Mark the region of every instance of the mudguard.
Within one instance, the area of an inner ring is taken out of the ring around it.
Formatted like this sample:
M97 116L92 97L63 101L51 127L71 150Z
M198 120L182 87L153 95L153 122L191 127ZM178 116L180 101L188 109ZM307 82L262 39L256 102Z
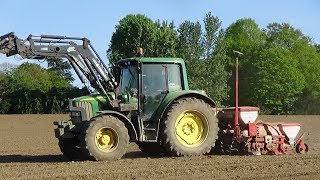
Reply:
M104 111L99 111L100 115L111 115L116 117L120 119L119 120L123 122L128 130L129 135L130 139L130 142L133 142L138 140L136 129L134 127L130 119L127 118L127 117L120 113L116 111L106 110Z

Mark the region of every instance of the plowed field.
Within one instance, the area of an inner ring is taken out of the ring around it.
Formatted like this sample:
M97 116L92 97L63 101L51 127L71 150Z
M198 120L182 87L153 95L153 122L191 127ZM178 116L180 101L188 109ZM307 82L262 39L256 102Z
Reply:
M120 161L106 162L95 162L91 161L77 162L67 162L61 154L54 136L52 121L69 119L67 115L0 115L0 179L302 179L306 180L313 179L320 179L320 116L259 116L264 122L298 122L302 124L302 130L309 133L306 140L309 146L309 153L304 155L296 154L288 155L240 156L222 156L212 155L196 157L178 157L150 158L141 152L133 142L131 144L126 155Z

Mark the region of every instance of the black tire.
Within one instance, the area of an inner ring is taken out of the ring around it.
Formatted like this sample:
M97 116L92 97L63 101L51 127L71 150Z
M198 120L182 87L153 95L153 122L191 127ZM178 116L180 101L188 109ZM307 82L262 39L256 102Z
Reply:
M101 161L108 160L117 160L121 158L126 152L127 148L129 144L129 138L128 131L123 122L121 122L118 118L111 116L103 116L91 120L86 123L83 128L80 137L80 142L82 149L83 147L83 152L86 157L91 160Z
M306 148L302 148L301 145L302 144L297 144L296 148L296 152L300 154L306 154L307 153L309 149L308 145L304 143L305 147Z
M161 142L166 149L171 155L178 156L187 156L202 155L210 152L211 148L215 146L215 142L218 136L218 120L215 115L210 105L209 105L202 100L194 98L184 98L174 101L171 106L167 110L161 122L161 126L159 134L160 136ZM189 135L192 139L194 135L197 139L195 140L196 144L192 144L192 141L188 141L185 137L189 138ZM199 131L198 134L195 132Z
M82 151L79 145L79 141L77 137L75 138L60 138L58 139L59 143L58 142L61 151L66 159L71 160L81 160L82 156Z
M166 155L165 150L161 145L156 142L136 142L136 143L141 151L151 157L162 157Z

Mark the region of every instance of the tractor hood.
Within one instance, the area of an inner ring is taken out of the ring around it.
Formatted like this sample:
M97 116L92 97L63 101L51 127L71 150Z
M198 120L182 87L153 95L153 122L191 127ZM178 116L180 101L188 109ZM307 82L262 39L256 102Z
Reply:
M98 101L102 101L107 102L108 99L106 98L107 97L100 94L91 94L93 95L81 96L73 99L74 102L87 102ZM115 93L113 92L108 92L109 98L112 100L116 99L115 98Z
M113 108L109 103L109 101L107 97L99 94L95 94L91 95L83 96L72 99L72 106L74 107L78 107L83 108L86 112L88 120L89 119L98 115L97 112L108 109L113 109ZM108 92L108 93L110 100L114 100L115 98L115 93L113 92Z

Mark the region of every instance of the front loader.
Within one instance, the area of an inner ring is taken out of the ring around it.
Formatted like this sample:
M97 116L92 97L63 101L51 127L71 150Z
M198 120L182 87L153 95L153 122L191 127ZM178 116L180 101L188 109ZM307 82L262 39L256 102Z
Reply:
M125 154L129 142L135 142L142 151L150 155L166 154L176 156L189 156L206 154L213 150L227 153L244 151L251 154L256 151L261 150L260 145L265 146L271 143L273 149L289 144L291 148L299 146L296 144L305 145L301 138L292 144L292 137L283 133L278 136L270 136L270 130L263 135L256 129L262 129L265 125L257 124L242 124L242 107L237 107L232 110L224 109L218 112L215 102L202 91L190 90L188 85L186 69L184 61L179 58L146 58L141 56L142 52L140 47L136 57L119 60L109 69L103 62L87 38L45 35L37 36L30 35L26 40L19 39L13 32L0 37L0 52L8 56L17 55L27 59L44 59L50 57L67 59L80 79L92 94L69 100L69 108L70 120L54 122L56 136L62 153L69 159L115 160L120 158Z

